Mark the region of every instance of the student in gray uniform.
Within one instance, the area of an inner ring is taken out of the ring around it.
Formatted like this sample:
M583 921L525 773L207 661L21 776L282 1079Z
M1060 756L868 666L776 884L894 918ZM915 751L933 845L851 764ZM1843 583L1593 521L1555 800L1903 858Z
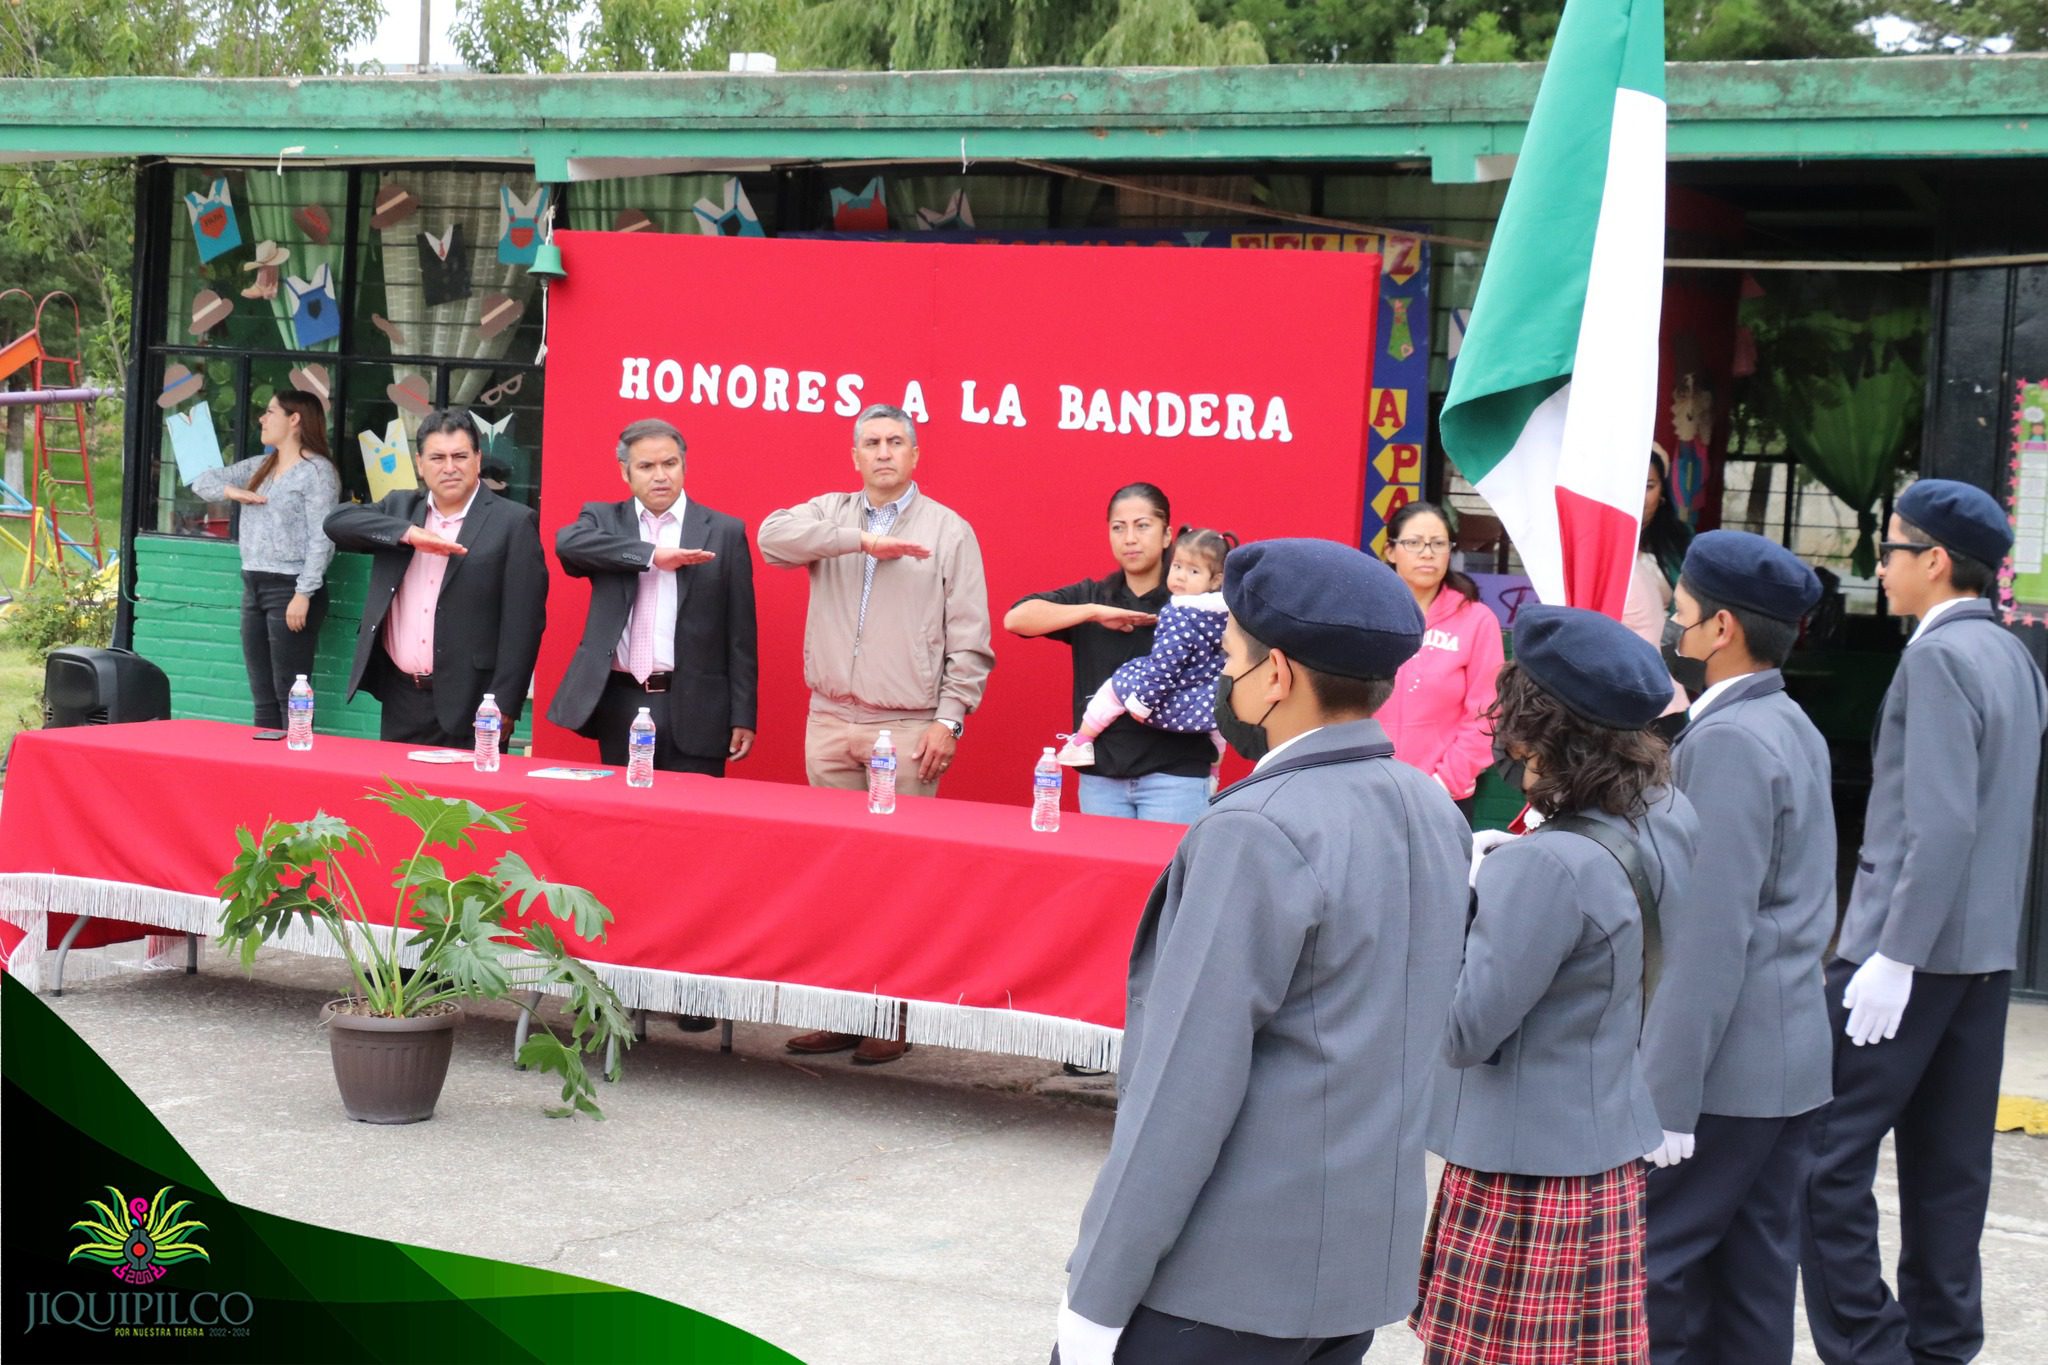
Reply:
M1815 1156L1802 1209L1802 1268L1808 1317L1817 1353L1830 1365L1971 1360L1984 1342L1979 1245L1989 1194L1993 1133L2011 974L2015 965L2047 698L2040 672L1986 599L2013 538L2005 513L1988 493L1960 482L1922 479L1899 496L1880 552L1879 575L1892 613L1918 619L1880 710L1864 843L1834 959L1825 970L1834 1033L1834 1099L1816 1121ZM1896 1137L1901 1245L1896 1298L1883 1280L1873 1186L1880 1144L1888 1130Z
M1698 698L1672 752L1674 782L1693 804L1699 823L1698 867L1709 870L1662 918L1665 952L1684 969L1666 975L1648 1014L1641 1052L1664 1135L1647 1182L1648 1303L1651 1355L1657 1365L1788 1365L1792 1358L1799 1202L1806 1174L1811 1114L1829 1099L1833 1050L1823 989L1822 958L1835 924L1836 850L1828 749L1818 730L1786 693L1780 671L1822 589L1815 572L1786 549L1759 535L1716 529L1693 539L1675 589L1675 616L1665 630L1664 658L1674 677Z
M1372 713L1387 700L1398 667L1419 648L1424 622L1411 592L1389 568L1356 549L1321 540L1277 540L1242 546L1225 561L1226 668L1217 685L1216 722L1230 744L1259 766L1216 797L1190 828L1147 904L1133 946L1116 1120L1110 1152L1083 1214L1053 1359L1061 1365L1244 1365L1310 1361L1356 1365L1378 1327L1399 1319L1413 1301L1405 1271L1419 1247L1427 1198L1422 1130L1467 901L1470 830L1440 783L1400 762Z
M1672 681L1655 648L1613 619L1580 608L1522 607L1513 629L1514 650L1491 711L1496 746L1544 822L1535 832L1493 848L1473 870L1475 900L1434 1094L1430 1145L1447 1163L1421 1262L1420 1300L1410 1321L1432 1365L1640 1365L1644 1352L1643 1157L1662 1140L1656 1111L1637 1056L1646 987L1656 957L1644 920L1657 904L1679 904L1693 865L1698 826L1688 801L1668 786L1668 747L1646 729L1670 702Z

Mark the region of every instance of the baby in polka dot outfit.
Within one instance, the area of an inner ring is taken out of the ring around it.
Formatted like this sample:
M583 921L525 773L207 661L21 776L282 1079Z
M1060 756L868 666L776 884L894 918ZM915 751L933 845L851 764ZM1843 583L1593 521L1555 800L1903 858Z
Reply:
M1159 614L1150 653L1122 664L1087 704L1079 730L1067 738L1057 760L1065 766L1088 767L1094 764L1093 740L1121 715L1154 728L1181 733L1209 733L1221 754L1223 741L1214 728L1214 686L1224 664L1222 642L1227 613L1220 590L1224 559L1238 541L1229 533L1183 526L1172 546L1167 582L1172 601Z

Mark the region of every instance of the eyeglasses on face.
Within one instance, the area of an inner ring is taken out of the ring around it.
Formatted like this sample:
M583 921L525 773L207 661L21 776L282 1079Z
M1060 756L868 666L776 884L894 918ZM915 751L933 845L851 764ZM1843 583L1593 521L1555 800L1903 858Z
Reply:
M1899 541L1881 541L1877 548L1880 561L1895 551L1904 552L1915 555L1938 548L1936 545L1922 543Z
M1395 545L1402 550L1412 554L1442 555L1450 549L1450 541L1442 538L1428 539L1417 537L1409 537L1395 541Z

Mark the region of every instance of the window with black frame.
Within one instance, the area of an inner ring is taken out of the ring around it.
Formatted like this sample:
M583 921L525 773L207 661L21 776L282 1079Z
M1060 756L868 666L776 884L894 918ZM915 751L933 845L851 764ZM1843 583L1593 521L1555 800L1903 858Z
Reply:
M159 211L171 220L161 327L149 349L163 420L145 435L142 530L168 534L230 536L229 504L201 500L190 487L202 470L261 453L256 419L278 391L295 388L319 396L329 416L328 439L349 497L370 498L413 483L413 434L427 409L454 404L473 407L486 433L486 457L512 497L538 505L542 370L534 363L541 337L540 283L528 273L556 188L505 168L409 165L356 168L177 167Z

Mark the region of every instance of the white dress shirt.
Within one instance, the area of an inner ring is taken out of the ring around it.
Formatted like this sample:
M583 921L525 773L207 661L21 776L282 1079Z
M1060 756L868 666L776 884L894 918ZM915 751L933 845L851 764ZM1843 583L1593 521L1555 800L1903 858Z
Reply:
M1943 614L1953 607L1966 602L1984 600L1979 597L1970 595L1964 595L1946 599L1931 606L1920 620L1908 641L1909 645L1913 643Z
M675 666L674 647L678 592L675 570L653 569L653 548L681 548L681 524L687 503L687 496L680 494L666 514L670 519L656 530L657 516L635 498L634 502L640 539L650 543L649 566L643 573L658 574L659 582L653 637L653 671L657 673L673 672ZM614 666L621 671L630 671L630 650L633 628L633 611L629 610L628 618L614 655Z

